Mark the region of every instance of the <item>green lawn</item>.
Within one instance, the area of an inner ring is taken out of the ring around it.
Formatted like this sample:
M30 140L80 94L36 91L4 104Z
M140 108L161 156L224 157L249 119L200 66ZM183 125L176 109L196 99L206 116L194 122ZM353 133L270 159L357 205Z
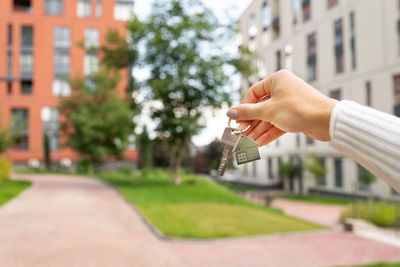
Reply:
M400 266L400 262L396 263L381 263L369 265L355 266L352 267L398 267Z
M7 180L0 184L0 206L15 197L20 193L31 185L31 183L26 181L21 181Z
M323 227L284 215L281 210L254 204L245 200L226 188L211 181L188 174L183 175L184 183L178 186L173 185L171 176L164 171L157 170L150 173L144 178L140 174L130 175L119 173L100 174L98 177L118 188L128 201L132 203L163 233L170 236L198 238L211 238L253 235L324 229Z
M298 195L279 195L278 198L282 198L287 199L302 201L311 202L322 204L345 205L352 203L352 201L351 200L336 198L321 196L314 196L306 195L302 196Z

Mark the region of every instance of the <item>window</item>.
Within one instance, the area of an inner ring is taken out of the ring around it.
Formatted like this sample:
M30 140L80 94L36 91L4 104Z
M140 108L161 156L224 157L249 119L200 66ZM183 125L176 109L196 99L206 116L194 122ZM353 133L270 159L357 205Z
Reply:
M55 15L62 15L63 11L63 0L45 0L45 12L46 14Z
M7 46L8 44L7 51L7 75L8 77L12 77L13 60L12 57L13 56L12 51L13 33L13 28L11 24L9 26L8 24L7 35Z
M337 5L339 1L340 0L327 0L328 9L329 8L331 8Z
M96 51L87 51L84 60L84 72L86 76L90 76L93 73L98 71L99 64L98 55ZM85 32L85 44L86 48L95 48L99 46L99 31L96 29L86 29Z
M244 176L248 176L248 165L246 164L244 165L243 174Z
M262 26L264 31L266 31L270 25L271 20L270 15L270 10L269 6L267 2L264 2L262 9Z
M297 133L296 136L296 147L300 147L301 143L300 140L301 142L300 138L300 134Z
M268 177L271 181L274 177L273 176L273 170L272 159L270 158L268 158Z
M31 12L31 0L13 0L13 7L15 11L27 12Z
M12 51L8 51L7 54L7 75L8 77L12 77L12 67L13 69L12 60Z
M102 10L103 12L102 7L102 0L96 0L96 17L100 17L98 18L102 17Z
M400 75L398 75L394 77L394 103L395 101L394 114L399 117L400 117Z
M253 40L255 37L257 33L256 19L254 15L251 15L249 18L249 28L248 32L249 34L250 40Z
M130 19L132 14L133 6L133 1L131 0L116 0L116 2L114 8L114 19L116 20L120 20L125 21Z
M276 59L276 71L280 70L282 68L281 55L281 51L279 50L275 52L277 53L275 55Z
M293 50L292 45L288 44L284 46L285 56L285 68L288 70L292 70L293 66L292 56L292 52Z
M313 33L307 36L307 61L308 79L309 81L313 81L317 79L317 58L316 39L316 33Z
M253 171L253 177L257 177L257 165L255 161L252 163Z
M306 22L311 19L311 0L302 0L302 8L303 18L303 22Z
M79 0L77 6L77 16L80 17L90 17L91 15L91 0Z
M338 187L343 187L343 181L342 164L342 160L340 159L335 159L334 161L335 179L335 186Z
M293 24L296 25L298 21L299 11L299 0L292 0L292 4L293 20Z
M365 92L366 100L366 105L368 106L372 106L372 93L371 82L369 81L368 80L365 84L366 94Z
M341 94L341 90L339 89L334 90L330 91L329 96L332 98L340 101L342 98Z
M85 30L85 44L86 48L94 47L98 47L99 45L99 30L90 28Z
M32 81L22 81L21 84L21 94L32 94Z
M94 73L98 71L99 63L98 57L97 54L92 54L88 53L85 55L84 62L84 74L87 76L89 76Z
M58 109L54 108L47 107L43 107L41 111L41 115L43 124L43 131L44 133L47 137L49 141L49 145L50 151L54 151L59 149L59 113Z
M306 144L309 145L315 144L313 143L315 142L314 139L311 138L307 136L306 137Z
M336 73L342 73L344 70L344 59L343 38L342 19L335 21L334 25L335 37L335 57L336 69Z
M24 47L32 47L33 45L33 27L31 26L22 26L21 31L21 46Z
M33 72L33 57L32 53L26 52L25 52L20 55L20 71L22 76L32 76Z
M29 130L28 119L28 110L26 109L12 109L12 125L11 129L13 133L17 134L18 136L14 144L13 149L18 150L28 150L28 141L29 133L28 128Z
M54 47L55 51L54 60L54 77L52 89L54 96L69 96L71 92L70 84L66 81L66 77L70 74L70 38L70 29L66 27L54 27Z
M320 176L317 179L317 184L321 186L327 185L326 184L326 176L325 174ZM320 164L321 164L322 168L325 168L325 160L324 158L320 158L318 159Z
M69 84L67 81L60 78L55 78L53 81L52 92L53 90L53 96L70 96L71 94L71 89Z
M70 55L66 53L56 53L54 59L55 70L55 74L58 76L65 76L70 74Z
M11 24L9 26L8 24L7 40L7 42L8 46L12 46L13 38L13 28Z
M66 27L55 27L54 32L54 47L57 48L64 48L69 49L70 45L70 29Z
M351 63L353 71L357 66L356 49L356 36L355 19L355 15L353 11L351 14L350 12L350 35L351 33L350 39L351 57Z
M365 180L369 180L370 179L366 178L367 176L372 175L370 172L363 167L361 165L357 164L358 170L358 175L359 189L362 190L369 190L370 188L370 183L366 183Z
M12 82L7 82L7 94L10 95L12 94Z

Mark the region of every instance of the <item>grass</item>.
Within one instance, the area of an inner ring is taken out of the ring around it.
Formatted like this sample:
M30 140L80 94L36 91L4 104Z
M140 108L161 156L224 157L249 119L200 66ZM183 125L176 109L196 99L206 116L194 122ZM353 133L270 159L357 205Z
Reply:
M173 185L171 175L167 172L159 170L150 172L145 176L139 174L113 173L106 173L98 175L99 178L115 186L124 195L127 200L133 204L165 235L180 237L201 238L215 238L254 235L323 229L323 227L294 218L285 215L281 210L262 206L247 201L225 187L203 178L198 178L194 175L188 174L183 175L184 183L178 186Z
M400 262L396 262L398 263L380 263L368 265L352 266L355 267L398 267L400 266Z
M15 197L31 185L31 183L27 181L21 181L7 180L0 184L0 206L4 204L10 200Z
M352 203L352 201L351 200L336 198L322 196L318 196L304 195L303 196L297 195L279 195L278 198L290 199L293 200L311 202L321 204L340 205L346 205Z
M365 220L382 227L395 227L399 225L400 221L400 203L395 204L387 203L382 201L380 202L364 201L362 202L357 202L354 209L354 205L349 205L345 212L342 215L342 220L345 220L347 218L357 218Z

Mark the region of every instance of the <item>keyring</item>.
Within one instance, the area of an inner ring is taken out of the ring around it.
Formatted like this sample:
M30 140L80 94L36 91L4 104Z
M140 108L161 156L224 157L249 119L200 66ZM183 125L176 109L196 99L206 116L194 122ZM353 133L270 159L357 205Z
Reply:
M249 130L251 128L252 124L251 122L244 130L233 130L232 132L235 134L243 134ZM228 122L228 127L231 127L231 119L229 119Z

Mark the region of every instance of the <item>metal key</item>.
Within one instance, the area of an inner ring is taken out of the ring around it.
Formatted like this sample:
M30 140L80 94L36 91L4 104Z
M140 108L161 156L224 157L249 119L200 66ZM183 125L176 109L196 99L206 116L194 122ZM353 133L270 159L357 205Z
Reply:
M225 145L223 152L222 158L217 172L218 176L223 176L224 173L227 165L229 161L232 156L232 152L235 145L239 137L239 136L233 134L234 128L229 127L225 128L222 138L221 139L221 140Z

